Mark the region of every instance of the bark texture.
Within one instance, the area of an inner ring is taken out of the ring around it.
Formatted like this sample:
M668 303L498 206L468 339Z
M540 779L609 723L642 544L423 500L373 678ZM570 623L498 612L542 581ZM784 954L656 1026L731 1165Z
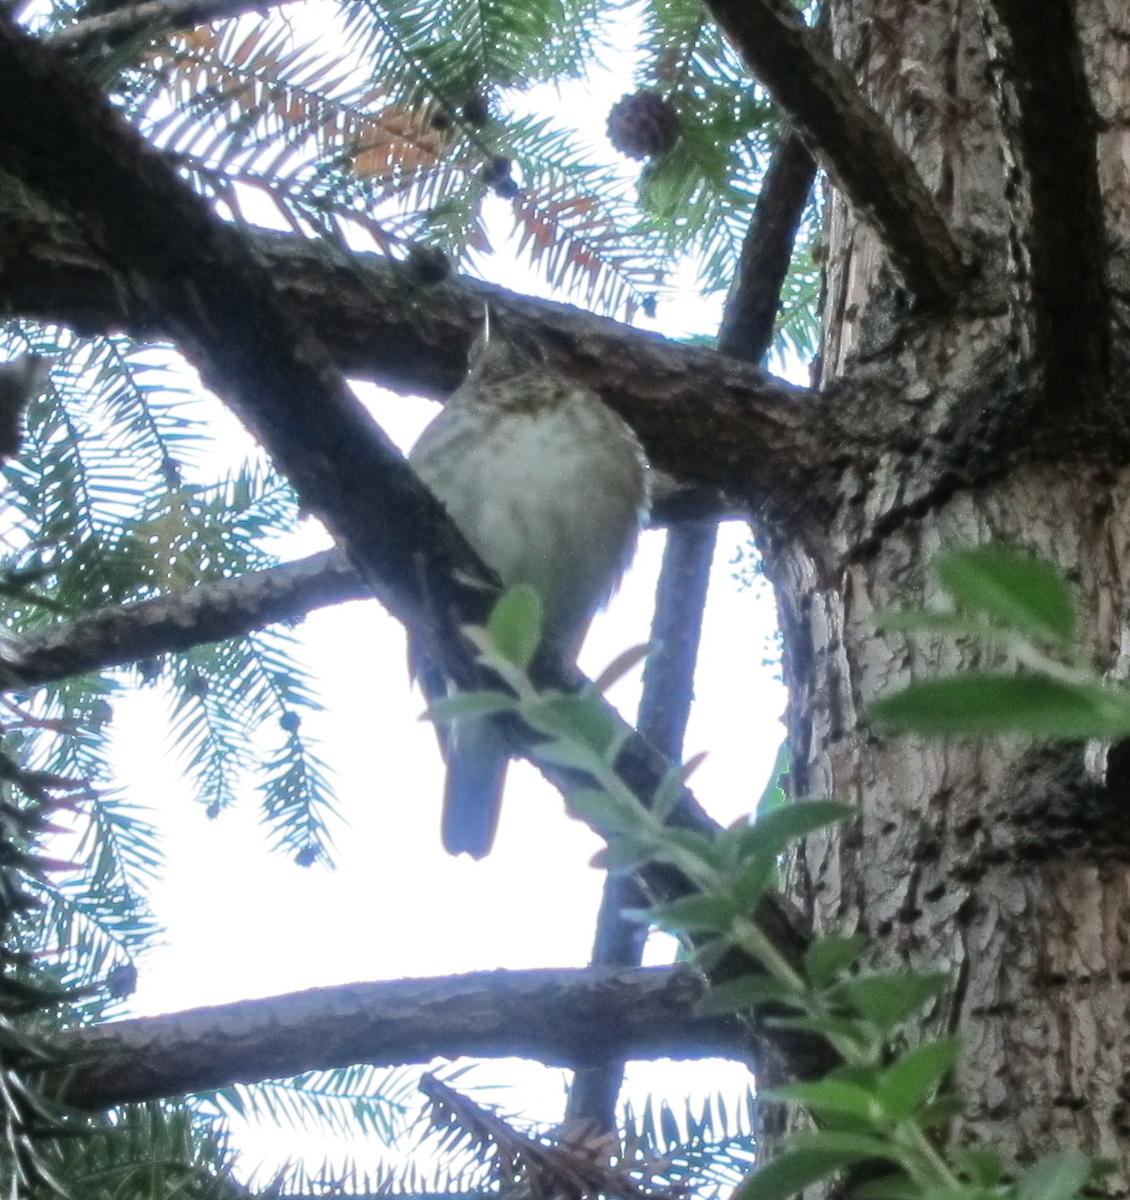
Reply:
M93 1109L364 1062L379 1065L426 1063L435 1058L523 1056L568 1067L592 1066L622 1057L745 1057L746 1040L735 1020L695 1016L693 1009L704 990L701 980L685 969L608 969L495 972L440 979L413 979L346 985L77 1029L57 1036L51 1044L75 1060L61 1086L69 1104Z
M1130 1074L1126 1017L1130 971L1130 847L1124 754L1095 747L883 738L867 728L864 709L876 696L903 683L983 661L978 645L875 631L877 612L931 600L930 560L943 549L1006 540L1058 562L1075 582L1091 660L1115 679L1128 675L1127 590L1130 579L1130 474L1125 437L1125 324L1117 311L1129 192L1124 162L1127 4L945 0L841 0L832 6L835 50L929 187L979 280L945 319L922 315L908 302L879 238L836 192L826 196L827 297L823 385L834 393L842 379L875 381L875 411L903 409L907 425L868 461L846 464L825 526L807 534L769 519L762 530L785 633L793 787L798 798L836 795L859 805L859 822L844 835L810 839L793 865L792 887L817 928L857 928L871 935L877 960L948 969L956 988L929 1023L965 1033L970 1048L960 1074L971 1101L956 1136L986 1139L1021 1161L1074 1145L1128 1163ZM949 455L955 471L922 494L923 467Z

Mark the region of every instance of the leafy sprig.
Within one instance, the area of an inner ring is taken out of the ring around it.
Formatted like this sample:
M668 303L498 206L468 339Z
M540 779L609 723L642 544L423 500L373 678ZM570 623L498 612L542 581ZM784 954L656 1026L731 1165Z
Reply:
M631 915L682 936L705 972L731 947L742 951L759 969L711 987L699 1006L704 1012L763 1010L766 1025L822 1036L842 1061L822 1078L785 1085L763 1095L805 1109L813 1128L790 1137L776 1156L750 1174L736 1193L737 1200L785 1200L809 1186L845 1172L848 1191L867 1200L1071 1200L1111 1169L1111 1164L1074 1150L1046 1157L1017 1175L992 1147L945 1147L943 1128L963 1107L952 1082L964 1046L960 1036L914 1038L914 1021L948 988L945 974L907 970L879 971L863 965L868 944L864 936L833 933L810 942L800 963L789 962L771 943L753 918L759 901L775 885L777 860L794 842L853 815L851 807L828 799L784 804L711 835L668 823L696 760L670 769L646 807L616 774L614 761L630 732L601 700L600 692L639 660L646 647L623 654L596 683L575 694L536 688L527 673L541 640L541 605L534 590L521 586L503 595L485 627L467 630L481 660L507 687L453 695L432 704L436 721L508 713L545 738L532 750L535 760L584 773L589 781L570 790L567 806L608 840L595 862L612 870L631 871L650 861L671 864L692 884L692 893ZM1074 607L1068 587L1050 567L1012 551L974 550L947 556L937 570L955 610L894 618L905 626L989 637L1011 649L1033 679L1044 675L1076 698L1077 710L1091 702L1097 725L1130 699L1064 660L1074 628ZM967 693L967 730L997 729L984 683L976 678ZM910 725L907 713L930 712L933 696L927 691L910 703L878 710ZM1021 727L1055 728L1059 711Z
M1040 738L1118 738L1130 734L1130 694L1125 687L1106 681L1090 668L1075 645L1076 613L1072 588L1055 567L1018 549L997 545L952 551L938 558L932 570L948 605L886 613L877 618L881 628L921 635L936 634L978 642L1004 659L1006 670L974 670L918 681L872 704L869 714L874 726L898 732L975 737L1017 734Z

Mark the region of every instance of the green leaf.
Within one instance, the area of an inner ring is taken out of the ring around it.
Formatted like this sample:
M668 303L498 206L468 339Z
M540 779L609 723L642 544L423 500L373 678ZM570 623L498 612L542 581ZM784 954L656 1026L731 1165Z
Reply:
M578 788L569 791L566 797L566 805L572 815L599 830L603 836L644 830L648 828L640 816L600 788Z
M1068 738L1107 738L1130 734L1130 700L1125 693L1099 685L1073 684L1033 674L1014 675L970 672L959 675L919 682L872 704L868 716L875 725L892 731L936 735L990 736L1000 734L1024 734L1035 737Z
M462 719L482 717L505 711L516 711L518 701L512 696L504 693L489 691L475 691L473 692L460 692L450 696L436 698L428 706L427 715L432 721L445 724Z
M964 1098L955 1094L947 1094L938 1097L925 1105L917 1112L916 1119L925 1129L944 1123L961 1114L966 1110L966 1103Z
M723 933L727 931L738 912L729 894L699 894L685 897L651 908L650 915L653 923L663 928L676 931L702 931Z
M710 833L667 826L662 833L662 844L685 855L694 857L718 872L724 870L726 864L719 850L716 837ZM670 861L678 861L679 855L675 854Z
M961 610L977 613L1047 644L1062 646L1070 644L1075 626L1075 605L1070 587L1052 565L1022 551L998 545L953 551L938 558L934 564L934 570L942 586Z
M462 632L469 642L476 648L478 661L487 666L507 684L516 694L520 694L529 687L529 682L525 669L517 666L500 650L489 631L482 627L468 625L462 627Z
M921 1200L926 1194L923 1188L902 1171L876 1178L865 1180L852 1187L850 1194L854 1200ZM967 1195L959 1200L974 1200ZM931 1193L931 1200L937 1199Z
M845 1039L861 1047L868 1047L873 1040L860 1021L849 1017L823 1016L803 1016L799 1017L774 1017L766 1019L766 1024L778 1028L814 1033L825 1037Z
M783 781L787 777L790 767L789 751L787 742L783 741L778 750L770 777L755 808L755 815L758 820L788 803L788 797L783 786Z
M948 984L948 978L942 974L889 973L861 976L846 980L837 988L861 1016L884 1032L890 1031L942 992Z
M533 749L533 757L536 761L586 772L592 774L599 770L603 764L602 758L587 746L564 740L553 740L537 744Z
M1072 1200L1089 1181L1091 1174L1091 1159L1077 1149L1052 1155L1037 1162L1022 1175L1016 1187L1016 1200Z
M655 846L651 840L626 836L617 836L614 840L595 854L591 862L594 867L614 872L631 872L654 858ZM651 921L650 911L647 919Z
M958 1183L952 1186L939 1186L928 1188L922 1192L923 1200L1001 1200L1001 1191L973 1186L966 1184Z
M805 974L811 986L818 989L829 985L845 970L856 962L867 945L866 935L857 934L851 936L829 935L809 944L805 954Z
M732 1200L786 1200L830 1175L851 1161L857 1161L834 1151L792 1151L786 1150L754 1171L733 1195Z
M758 818L756 822L742 832L747 851L776 856L786 851L791 843L821 828L856 815L856 808L842 802L827 800L813 800L787 804Z
M703 1014L744 1011L770 1003L797 1002L797 993L790 985L767 974L745 976L712 987L696 1005L696 1012Z
M993 1149L981 1146L955 1147L951 1155L952 1164L958 1174L976 1186L991 1188L1001 1182L1005 1172L1005 1165L1001 1154Z
M523 718L537 731L587 747L604 761L614 754L626 733L625 728L615 715L604 703L592 696L569 694L555 694L536 706L531 706L523 711Z
M878 1099L884 1110L896 1120L902 1120L917 1112L928 1101L959 1058L963 1043L959 1037L946 1037L929 1042L904 1052L880 1077L877 1092Z
M665 822L680 798L686 781L706 758L706 752L700 752L682 764L672 766L667 772L653 796L649 807L659 821Z
M705 973L712 972L731 949L731 942L727 937L717 936L704 939L696 945L690 958L699 970Z
M799 1082L767 1090L762 1095L771 1100L785 1100L801 1104L817 1116L844 1115L859 1118L871 1125L875 1125L879 1112L874 1094L860 1085L847 1080L829 1077L819 1080Z
M758 856L747 861L743 870L733 879L727 879L727 887L732 900L738 911L745 913L751 913L757 902L775 881L776 869L776 858L771 856Z
M820 1131L793 1136L787 1147L793 1152L832 1152L840 1154L844 1164L872 1160L884 1160L903 1165L904 1152L897 1144L884 1138L841 1131Z
M542 639L543 608L541 597L530 584L521 584L506 591L495 604L488 620L487 628L496 646L505 658L523 670L527 669L535 654Z

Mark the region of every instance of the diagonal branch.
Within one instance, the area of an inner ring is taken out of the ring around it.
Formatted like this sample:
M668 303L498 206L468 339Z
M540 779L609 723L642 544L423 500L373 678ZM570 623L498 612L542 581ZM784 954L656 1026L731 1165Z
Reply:
M162 33L238 16L251 11L264 12L267 8L288 4L294 0L145 0L113 11L91 16L47 36L45 40L56 51L70 53L98 46L112 46L138 34L154 37Z
M162 157L133 132L87 81L11 23L0 16L0 138L7 168L57 209L74 215L132 303L155 315L286 474L310 510L321 517L368 587L404 620L413 619L440 659L472 671L456 619L484 619L495 584L449 519L345 385L316 336L290 312L269 275L235 227L219 221Z
M1049 415L1063 414L1074 428L1080 424L1079 405L1098 395L1105 396L1110 330L1105 273L1107 247L1099 178L1098 122L1086 77L1074 6L1067 0L1043 0L1035 5L1019 0L981 0L998 58L1005 97L1001 109L1027 185L1032 217L1025 243L1030 259L1031 291L1036 324L1035 351L1044 368Z
M697 522L678 525L669 530L656 596L648 656L637 723L641 736L673 762L680 761L693 697L693 683L716 538L716 523ZM757 363L768 351L797 232L817 169L803 141L791 130L784 131L762 183L718 337L719 350L733 357ZM604 886L594 942L592 965L639 966L647 931L622 913L641 904L639 883L629 875L609 874ZM624 1074L624 1061L614 1061L576 1072L569 1091L566 1122L585 1122L604 1132L615 1128L615 1110Z
M789 6L770 0L707 0L707 7L751 70L806 138L811 149L861 215L874 227L907 285L922 303L935 308L953 304L965 285L967 273L962 256L933 199L908 156L902 151L878 115L866 103L847 70L819 45L819 35L804 24Z
M790 128L781 135L765 175L740 257L738 272L727 300L717 343L722 354L751 363L759 363L771 346L782 289L790 267L795 240L812 189L817 166L803 139Z
M88 1110L361 1063L382 1066L427 1062L436 1057L528 1057L548 1064L574 1067L625 1054L634 1058L722 1056L745 1059L749 1036L733 1018L696 1017L694 1008L705 987L695 973L683 968L499 971L436 979L413 979L347 985L87 1027L51 1036L51 1045L75 1061L67 1068L66 1101Z
M51 624L19 637L11 636L0 643L0 690L20 690L72 676L119 666L204 644L236 637L278 621L297 618L315 609L373 595L339 551L326 551L286 564L143 601L107 606L66 622Z

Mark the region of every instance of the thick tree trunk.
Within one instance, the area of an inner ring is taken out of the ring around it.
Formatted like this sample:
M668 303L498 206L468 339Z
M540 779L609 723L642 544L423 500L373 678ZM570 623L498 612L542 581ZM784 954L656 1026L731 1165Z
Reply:
M1130 1171L1130 1050L1126 1041L1130 969L1130 825L1125 754L1079 745L938 741L876 736L864 723L865 705L890 688L978 661L979 646L876 631L875 613L931 599L928 564L944 548L1002 540L1029 548L1059 564L1077 584L1084 640L1095 664L1115 678L1130 674L1126 611L1130 573L1130 471L1120 437L1092 438L1104 406L1111 431L1127 384L1115 323L1111 358L1104 360L1101 303L1071 345L1057 345L1054 331L1078 314L1057 314L1054 285L1056 224L1040 225L1041 192L1059 183L1041 178L1025 128L1032 106L1006 30L1010 3L841 0L833 5L836 50L919 168L963 248L982 264L983 303L943 320L920 322L907 310L877 238L832 191L826 205L825 384L846 373L872 373L878 397L895 392L921 410L901 445L886 444L866 471L847 467L829 521L802 537L768 528L764 545L785 632L793 788L799 798L834 795L859 805L859 825L842 835L810 839L793 864L792 887L819 929L864 930L878 961L942 967L953 976L952 997L928 1021L964 1033L969 1047L959 1079L971 1102L955 1133L962 1139L984 1138L1022 1162L1056 1148L1079 1146L1123 1164L1112 1191L1124 1190ZM1100 241L1116 249L1124 239L1128 208L1125 86L1130 4L1081 0L1075 12L1078 40L1057 67L1084 77L1099 118ZM912 495L913 465L946 453L958 412L981 406L984 460L925 497ZM1081 244L1077 279L1063 279L1064 291L1094 297ZM1048 13L1072 16L1067 2L1033 6ZM1062 47L1047 44L1049 81ZM983 385L988 363L998 372L993 388ZM1010 409L1025 416L1006 436Z
M1125 786L1105 788L1085 770L1082 747L1034 747L1017 742L959 743L873 736L862 723L863 708L876 695L899 682L972 663L977 647L875 632L875 612L922 598L926 563L940 547L1003 538L1033 547L1076 574L1098 657L1111 667L1118 664L1129 545L1115 513L1126 510L1128 481L1067 468L1034 467L1014 473L1006 484L958 495L943 510L901 527L870 560L840 566L797 554L775 561L791 643L788 672L794 685L793 783L800 796L836 795L859 804L860 826L841 838L810 840L796 864L795 881L819 928L861 929L871 936L878 959L944 967L955 980L950 1007L934 1019L967 1035L969 1050L961 1080L972 1101L964 1129L1025 1158L1058 1146L1078 1144L1105 1155L1125 1158L1126 990L1130 969ZM848 540L837 530L824 552L849 558Z

